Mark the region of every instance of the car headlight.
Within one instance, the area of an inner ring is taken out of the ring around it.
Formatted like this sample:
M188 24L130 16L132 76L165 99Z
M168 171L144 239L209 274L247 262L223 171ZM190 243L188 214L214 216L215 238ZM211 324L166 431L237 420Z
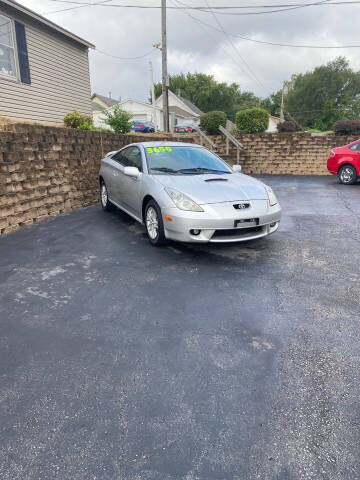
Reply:
M279 202L278 201L275 194L271 188L267 186L264 188L266 188L269 200L270 206L274 206L275 205Z
M180 210L191 211L202 212L204 211L201 207L188 197L182 193L174 189L168 188L165 189L165 190L173 201L177 208L182 209Z

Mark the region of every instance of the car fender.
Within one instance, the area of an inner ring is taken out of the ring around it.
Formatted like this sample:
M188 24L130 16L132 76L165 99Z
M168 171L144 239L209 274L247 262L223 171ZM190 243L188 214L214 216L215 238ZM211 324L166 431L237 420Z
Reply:
M354 159L352 156L348 155L343 155L338 159L337 164L337 171L345 164L350 164L355 167L356 170L358 175L360 175L360 154L358 159Z
M154 199L161 209L165 208L174 207L174 205L170 197L167 193L163 185L150 175L144 175L143 179L142 198L142 205L146 197L150 197Z

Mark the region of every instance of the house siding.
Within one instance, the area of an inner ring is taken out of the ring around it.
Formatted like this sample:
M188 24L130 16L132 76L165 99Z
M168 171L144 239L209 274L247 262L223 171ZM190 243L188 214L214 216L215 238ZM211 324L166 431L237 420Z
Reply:
M31 79L31 84L25 84L0 75L0 116L41 123L62 124L64 116L75 109L86 115L91 115L91 94L89 70L88 51L87 47L81 45L35 20L26 17L10 8L4 7L0 3L0 13L25 24L25 28Z

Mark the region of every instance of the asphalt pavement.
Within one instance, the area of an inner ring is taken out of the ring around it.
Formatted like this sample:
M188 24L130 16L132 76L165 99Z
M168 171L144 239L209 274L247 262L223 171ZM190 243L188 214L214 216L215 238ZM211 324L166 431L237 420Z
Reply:
M0 480L256 480L360 480L360 324L360 185L341 186L335 177L261 176L274 189L284 210L279 232L262 240L230 245L197 245L172 243L160 249L150 246L143 227L122 212L103 212L98 204L55 217L0 238Z

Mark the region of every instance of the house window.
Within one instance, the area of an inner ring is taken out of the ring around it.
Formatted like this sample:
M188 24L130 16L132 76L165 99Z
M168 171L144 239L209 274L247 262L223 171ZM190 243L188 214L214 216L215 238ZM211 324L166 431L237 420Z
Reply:
M11 77L16 78L15 48L14 41L13 31L12 26L12 21L8 18L0 14L0 75L5 75Z

